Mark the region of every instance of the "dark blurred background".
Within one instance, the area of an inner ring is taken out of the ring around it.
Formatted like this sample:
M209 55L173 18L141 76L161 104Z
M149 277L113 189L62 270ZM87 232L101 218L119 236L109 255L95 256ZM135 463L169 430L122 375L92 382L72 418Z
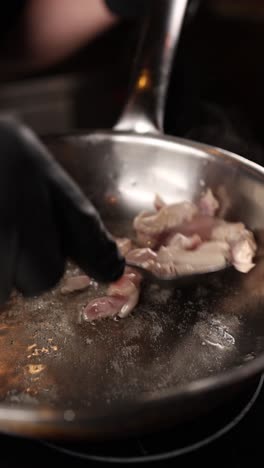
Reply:
M264 103L264 65L263 61L264 35L264 5L262 0L210 0L198 1L194 0L191 4L175 60L167 101L165 121L165 132L174 135L183 136L219 146L238 153L257 162L264 163L264 127L262 111ZM110 127L114 124L120 113L128 92L130 76L141 26L141 22L129 20L119 25L59 64L36 73L13 73L2 67L0 73L0 112L13 114L20 117L41 135L87 128Z

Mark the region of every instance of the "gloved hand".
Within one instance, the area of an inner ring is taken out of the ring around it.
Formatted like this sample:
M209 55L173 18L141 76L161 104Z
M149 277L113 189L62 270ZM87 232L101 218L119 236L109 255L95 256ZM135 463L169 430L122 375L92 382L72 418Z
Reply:
M54 286L63 275L66 259L71 259L86 273L98 281L109 282L118 279L123 272L125 262L112 238L105 228L97 212L75 183L29 129L17 122L6 119L0 119L0 303L6 301L14 287L26 296L37 295Z

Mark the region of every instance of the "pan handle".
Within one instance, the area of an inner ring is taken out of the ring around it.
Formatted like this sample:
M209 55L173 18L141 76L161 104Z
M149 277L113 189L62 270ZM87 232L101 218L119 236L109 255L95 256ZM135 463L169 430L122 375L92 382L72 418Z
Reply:
M134 74L132 80L132 89L120 118L113 130L128 131L138 133L156 133L163 132L163 126L164 112L166 96L170 75L174 54L178 43L187 6L189 0L152 0L151 5L151 11L144 24L142 39L139 42L134 69Z

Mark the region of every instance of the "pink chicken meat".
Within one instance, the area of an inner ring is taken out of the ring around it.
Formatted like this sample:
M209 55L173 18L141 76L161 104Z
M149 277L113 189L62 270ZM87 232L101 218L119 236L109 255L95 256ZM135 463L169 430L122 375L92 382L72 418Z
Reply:
M61 288L61 294L66 295L76 292L82 291L86 289L90 286L92 282L91 278L85 275L80 275L76 276L68 277Z
M136 233L137 243L133 246L130 239L117 237L116 241L121 253L129 262L159 274L164 277L177 274L195 273L220 268L231 263L239 272L248 273L255 265L253 261L257 248L253 234L247 229L243 223L231 223L217 217L219 203L209 188L200 198L196 204L185 201L168 205L158 194L154 200L154 212L142 212L134 219L133 226ZM105 295L89 302L82 312L82 319L89 322L100 319L117 316L123 318L130 314L135 308L139 302L142 277L136 269L126 267L123 277L116 282L109 285Z
M82 313L83 320L88 321L92 321L108 317L113 317L117 316L124 319L136 306L139 300L140 290L141 276L137 271L127 267L124 274L118 281L111 284L107 290L106 296L93 300L87 305Z
M248 273L255 265L253 261L256 251L256 244L252 233L248 231L243 223L230 223L216 217L219 203L209 188L201 197L197 204L183 202L175 204L168 205L157 195L154 201L155 213L142 212L135 219L134 224L137 234L137 239L142 248L131 250L126 257L129 261L165 277L172 275L200 272L223 267L227 264L232 264L239 272Z

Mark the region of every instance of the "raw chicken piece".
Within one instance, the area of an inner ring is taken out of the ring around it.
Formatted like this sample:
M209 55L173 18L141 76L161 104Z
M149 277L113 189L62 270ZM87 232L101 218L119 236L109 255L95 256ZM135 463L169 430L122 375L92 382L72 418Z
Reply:
M100 297L93 300L89 302L85 308L82 313L82 319L85 321L92 322L92 321L104 318L113 317L117 315L122 309L125 303L126 299L124 296L106 296L104 297Z
M211 216L198 214L200 215L194 216L192 220L183 224L177 228L177 232L179 232L188 237L195 235L199 235L203 242L211 239L212 230L219 224L219 220Z
M207 190L201 197L198 205L201 213L204 215L213 216L215 215L219 207L219 203L217 199L214 196L211 189L207 189Z
M85 275L77 275L79 276L74 276L67 278L64 284L61 288L60 292L62 293L60 294L66 295L74 292L81 291L87 288L92 282L91 278Z
M171 238L168 244L160 248L157 253L148 248L138 249L131 250L127 257L128 260L140 266L165 277L169 274L181 274L198 271L210 270L210 268L217 269L224 266L228 263L233 265L238 271L245 273L249 272L255 265L253 259L256 252L256 244L252 233L245 229L243 223L229 223L219 220L217 226L212 231L211 240L202 242L200 236L196 235L188 237L178 234Z
M156 210L157 211L158 211L162 208L166 206L167 206L167 205L161 197L157 194L155 196L154 202L154 206Z
M201 196L199 201L198 204L199 211L204 215L214 216L216 213L219 207L220 206L218 201L213 194L212 190L209 187ZM158 211L162 208L169 205L159 196L161 195L157 194L155 196L154 203L155 210Z
M242 223L237 223L227 222L223 220L219 220L217 225L214 226L212 230L211 237L214 240L218 240L225 241L229 243L235 242L239 240L245 233L245 225Z
M197 248L193 250L186 250L178 248L177 246L163 247L159 250L157 257L157 261L154 267L156 272L160 275L166 276L169 274L176 274L197 273L213 269L218 269L224 267L230 259L230 246L225 242L213 242L209 241L202 244Z
M108 289L107 294L110 296L119 297L123 297L126 299L122 306L121 310L118 312L118 316L122 318L126 316L134 309L138 302L140 291L139 285L141 281L141 277L139 273L135 271L135 272L130 271L130 272L124 274L122 278L116 282L111 284Z
M233 247L232 250L233 263L236 269L241 272L244 273L248 273L255 265L255 263L253 263L253 260L256 250L255 246L253 247L250 239L240 239Z
M210 240L210 241L202 243L197 250L197 251L205 253L209 253L209 254L214 252L217 251L221 252L225 257L227 260L230 259L231 252L230 251L230 247L228 243L224 241L219 240L219 241Z
M222 240L226 241L230 245L232 254L232 262L235 268L239 271L245 273L249 272L255 265L253 262L254 257L256 253L257 247L254 237L252 232L248 231L243 223L229 223L222 221L218 226L213 229L212 234L212 239L218 240Z
M212 266L218 268L225 265L230 256L230 246L225 242L208 242L202 243L200 237L196 235L189 238L177 233L171 240L173 243L167 246L162 246L157 253L148 248L132 249L126 257L126 260L134 263L148 270L159 274L159 276L168 276L168 274L183 273L198 271L207 269Z
M180 225L184 222L189 221L193 218L194 215L198 213L198 208L193 204L189 202L182 202L176 204L166 205L161 208L157 213L151 213L143 212L136 217L133 224L136 230L143 232L152 236L158 236L161 232L170 230L175 227Z
M121 254L124 256L131 250L132 246L132 241L128 238L115 238L116 244L117 242L118 249L119 249Z
M190 202L183 202L164 206L156 213L142 212L134 219L133 225L137 233L137 239L140 245L154 248L160 240L160 236L170 232L174 230L185 222L190 221L198 212L197 206Z
M124 274L120 279L109 286L106 297L95 299L88 304L82 313L83 320L88 321L92 321L103 318L118 316L122 318L126 317L134 309L138 302L140 293L140 285L142 277L137 271L127 267Z
M197 206L190 202L182 202L169 205L164 202L159 195L155 196L154 205L157 211L155 213L141 212L134 220L133 225L136 231L139 245L145 247L156 250L162 246L168 246L181 243L179 234L192 239L189 249L198 247L201 241L222 240L228 243L232 252L232 263L238 271L246 273L254 267L253 259L256 252L256 244L252 233L247 231L243 223L229 223L215 217L215 215L220 206L218 201L214 196L210 187L200 198ZM153 266L153 262L148 256L147 261L149 266ZM141 256L137 260L142 261ZM181 244L183 249L187 248Z
M130 251L126 256L126 261L133 263L136 265L140 265L144 268L149 268L150 265L155 263L157 259L157 255L154 251L149 248L138 248Z
M147 248L140 248L132 250L131 251L126 258L126 261L133 265L141 267L149 271L151 271L155 272L157 268L157 253L152 250L153 249Z
M200 199L197 206L191 202L185 201L168 205L163 200L157 193L154 200L155 213L145 212L141 212L134 220L133 226L137 233L137 239L140 245L155 248L159 245L164 244L167 235L172 235L178 232L187 235L200 234L200 230L207 241L210 238L211 230L215 222L213 218L219 207L219 203L212 193L211 189L207 189Z
M184 274L192 272L196 273L213 269L219 269L231 263L238 271L246 273L251 270L254 266L252 259L254 255L256 246L253 239L248 231L246 231L245 237L241 236L237 241L228 242L229 236L224 237L220 236L220 240L211 240L201 243L199 236L190 238L183 236L175 235L174 240L175 244L171 244L167 246L162 246L157 253L148 248L137 249L131 250L127 257L131 262L161 276L166 277L172 274ZM230 226L226 226L227 232L230 232Z
M131 283L133 283L133 285L137 287L140 285L142 278L139 272L136 270L130 267L126 267L124 275L118 280L117 281L110 284L107 290L107 295L121 295L128 296L130 292L131 288Z
M166 242L166 246L174 246L183 249L187 250L191 250L199 246L202 242L201 238L198 234L194 234L190 237L187 237L182 234L178 233L176 233Z

